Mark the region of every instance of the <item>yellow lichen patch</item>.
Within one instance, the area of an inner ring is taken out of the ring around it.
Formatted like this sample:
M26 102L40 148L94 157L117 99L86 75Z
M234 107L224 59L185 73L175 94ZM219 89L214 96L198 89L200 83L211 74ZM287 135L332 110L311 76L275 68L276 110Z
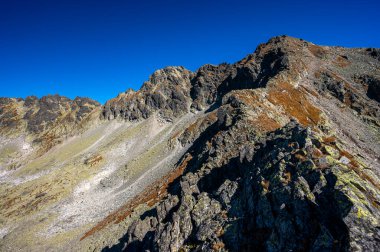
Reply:
M328 154L330 154L324 157L329 159L329 163L339 164L342 169L346 169L350 172L346 172L339 176L339 180L344 182L346 184L353 184L353 189L357 189L360 191L356 195L361 195L365 196L365 200L374 206L375 208L380 209L380 202L376 198L370 188L372 187L376 190L380 190L380 184L377 180L375 175L370 175L365 171L363 166L358 163L353 155L340 147L337 143L337 139L331 136L329 137L323 137L321 149ZM347 164L341 164L337 161L343 158L349 161ZM361 186L365 184L365 188ZM334 158L331 156L335 156Z
M348 167L352 169L360 178L371 183L377 190L380 190L380 185L373 177L368 175L359 164L355 159L353 155L346 151L342 149L337 148L341 157L345 157L349 159L350 160L350 164L349 162Z
M310 103L304 92L299 89L295 88L288 83L284 82L279 82L276 86L272 87L269 92L268 99L270 102L283 108L287 114L297 119L299 123L305 126L313 126L318 125L321 119L321 111Z
M360 218L364 218L368 216L368 211L363 210L363 208L359 207L358 206L357 213L357 217Z

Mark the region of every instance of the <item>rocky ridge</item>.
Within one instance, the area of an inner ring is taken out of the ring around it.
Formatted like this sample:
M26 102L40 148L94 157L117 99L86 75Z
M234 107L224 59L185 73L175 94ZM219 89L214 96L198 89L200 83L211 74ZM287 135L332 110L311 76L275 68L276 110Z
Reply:
M104 249L132 251L288 251L375 251L380 241L379 221L380 217L379 143L379 108L377 87L379 82L379 63L372 50L334 47L321 47L302 40L286 37L275 37L265 44L259 46L255 53L232 65L222 64L217 66L207 65L199 69L191 79L190 97L185 101L184 112L207 109L217 114L217 120L204 127L193 129L193 137L189 139L189 130L183 132L177 137L179 144L191 142L192 146L179 163L181 167L186 159L183 175L169 185L167 196L151 210L132 223L127 232L118 244ZM151 105L147 106L162 113L167 108ZM160 92L159 86L154 92Z
M355 251L375 251L380 241L380 165L379 161L380 145L380 72L379 49L368 49L319 46L301 39L280 35L259 46L254 53L233 64L206 65L193 72L181 67L169 67L156 71L139 91L129 90L108 101L101 107L94 101L78 99L71 101L55 96L38 100L31 98L24 100L2 99L0 114L3 136L24 133L32 135L36 145L43 146L37 141L49 131L62 136L79 133L78 128L85 130L96 124L105 124L115 121L136 124L157 118L160 123L175 125L185 117L187 124L162 135L168 134L168 148L180 150L181 156L170 172L152 184L106 218L75 239L77 250L87 241L96 243L101 233L114 223L127 223L118 242L107 242L109 246L103 246L102 251ZM108 160L99 155L93 155L99 158L100 165ZM59 143L54 141L47 149Z
M2 136L12 136L27 135L32 137L35 143L41 143L44 147L45 152L58 143L62 142L65 137L79 133L81 129L87 128L87 124L97 116L95 111L99 110L100 104L92 99L77 97L73 100L63 96L55 95L48 95L39 99L34 96L29 96L24 99L6 98L0 98L0 129Z

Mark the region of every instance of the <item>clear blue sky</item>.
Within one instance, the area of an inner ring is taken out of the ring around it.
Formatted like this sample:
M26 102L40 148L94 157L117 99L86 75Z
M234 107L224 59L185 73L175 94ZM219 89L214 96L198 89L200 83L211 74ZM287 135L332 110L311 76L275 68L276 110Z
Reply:
M116 0L0 0L0 96L12 97L39 96L58 93L73 98L77 96L86 96L104 102L129 88L138 89L154 70L170 65L181 65L191 70L195 70L205 63L235 62L254 50L259 43L266 42L270 37L285 34L311 41L318 44L354 47L380 47L380 0L314 1L240 1L174 0L170 1Z

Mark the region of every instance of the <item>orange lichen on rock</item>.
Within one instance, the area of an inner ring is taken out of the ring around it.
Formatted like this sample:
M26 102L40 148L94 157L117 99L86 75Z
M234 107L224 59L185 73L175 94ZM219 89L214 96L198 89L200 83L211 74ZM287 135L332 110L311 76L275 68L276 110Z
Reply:
M83 235L79 240L82 240L88 237L101 230L110 224L114 223L117 224L121 222L133 213L134 209L140 205L145 204L149 207L153 206L167 195L167 190L171 183L175 180L182 175L188 163L192 158L191 154L187 154L182 161L179 166L170 173L146 188L143 192L133 198L127 203L109 215L104 219Z
M295 118L304 126L313 126L317 125L320 121L320 117L321 111L310 103L307 98L305 93L300 89L296 88L285 82L279 82L276 86L271 88L269 92L268 99L273 104L282 106L286 113L291 116Z
M251 123L253 126L261 131L266 132L270 132L275 130L281 127L281 125L275 120L267 115L263 113L262 115L261 113L258 117L253 120L251 120Z

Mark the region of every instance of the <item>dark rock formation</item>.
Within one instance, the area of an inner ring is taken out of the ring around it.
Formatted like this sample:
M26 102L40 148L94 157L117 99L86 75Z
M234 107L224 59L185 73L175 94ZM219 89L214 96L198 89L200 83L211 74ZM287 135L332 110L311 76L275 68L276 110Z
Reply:
M166 119L168 119L182 115L189 111L191 101L190 96L190 89L191 85L190 81L193 75L193 73L181 67L168 67L164 69L158 70L150 77L149 81L145 82L140 90L136 92L129 90L126 92L121 94L116 98L109 100L104 106L102 114L102 118L108 119L121 118L129 120L135 120L147 118L157 111L159 111L161 116Z
M27 111L25 114L23 119L27 120L27 129L32 132L37 133L42 132L52 124L60 117L66 114L70 114L67 120L71 121L78 123L89 114L92 110L101 105L95 101L88 98L83 98L77 97L73 100L62 96L56 95L48 95L50 96L45 96L38 100L36 97L26 97L24 105Z
M378 48L370 48L366 49L366 52L372 57L378 60L380 60L380 49Z
M233 251L348 251L353 245L349 241L355 240L356 245L369 251L374 251L380 238L380 233L377 227L360 215L360 208L355 208L351 197L344 193L346 186L338 182L343 170L350 169L338 162L323 149L324 144L316 134L293 121L284 127L260 137L246 128L246 121L242 119L214 135L217 125L212 125L206 130L209 136L189 151L194 156L179 184L174 184L170 196L156 207L156 215L134 222L128 230L126 243L123 247L128 251L141 251L147 249L151 251L207 250L214 251L217 246ZM365 206L376 218L380 218L378 207L367 202ZM327 154L316 155L318 152Z
M218 137L210 135L207 140L213 144L209 147L200 143L190 151L194 158L178 185L173 185L172 194L156 207L156 215L134 222L128 230L125 246L126 251L141 251L147 249L151 251L209 250L214 251L218 247L234 251L348 251L354 245L370 251L375 251L380 238L380 233L377 227L363 216L359 217L361 208L354 208L353 200L345 192L346 186L338 182L343 170L350 169L335 160L323 150L324 144L315 133L293 122L280 129L261 137L247 130L245 126L246 121L242 120L218 133ZM365 206L376 218L380 218L378 207L367 202ZM208 129L208 133L215 132L214 124ZM318 157L317 152L327 154ZM326 158L327 166L323 163Z
M130 93L106 104L102 114L107 118L119 117L115 111L123 107L122 118L131 119L145 118L157 112L174 118L193 109L206 111L206 116L200 119L177 137L178 142L183 145L192 144L178 165L186 159L184 174L170 185L167 197L131 225L119 243L103 251L345 251L376 251L380 241L380 185L378 177L380 173L378 160L380 133L379 129L378 68L371 67L378 64L376 50L350 49L318 46L298 39L281 36L259 46L255 52L235 64L205 65L193 74L181 68L158 71L140 92ZM184 106L166 106L169 101L166 97L183 102ZM166 90L167 85L172 85L171 91L180 85L182 91L175 94ZM369 163L359 161L359 156L363 157ZM156 93L165 94L163 99Z

